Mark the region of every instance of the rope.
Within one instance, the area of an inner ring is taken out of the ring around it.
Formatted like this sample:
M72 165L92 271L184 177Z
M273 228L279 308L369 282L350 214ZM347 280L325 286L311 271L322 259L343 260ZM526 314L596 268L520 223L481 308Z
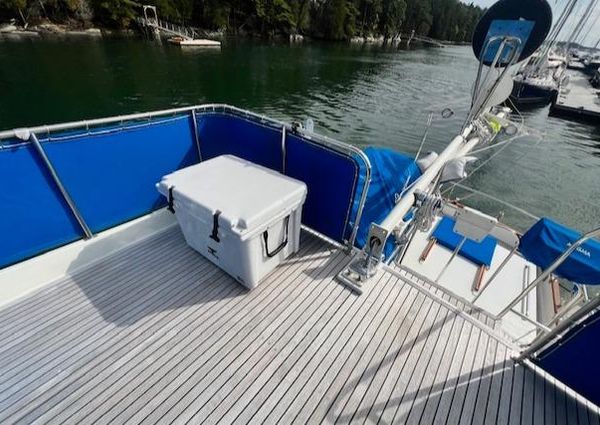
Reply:
M427 232L430 230L437 212L441 204L441 198L438 196L429 195L425 197L425 198L421 206L417 208L414 214L413 220L418 230L422 232Z

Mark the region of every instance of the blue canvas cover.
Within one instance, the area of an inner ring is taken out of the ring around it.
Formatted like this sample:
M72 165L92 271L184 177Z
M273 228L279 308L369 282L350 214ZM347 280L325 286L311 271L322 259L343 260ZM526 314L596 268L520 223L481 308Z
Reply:
M283 155L281 127L274 127L267 123L261 123L235 115L210 112L196 115L200 145L203 161L224 154L231 154L280 172L304 182L307 186L308 192L302 211L302 223L315 230L341 243L345 243L349 235L348 224L357 186L360 167L364 161L341 153L288 131L285 141L285 155Z
M598 359L600 355L600 311L596 311L581 322L573 327L562 337L546 348L537 356L536 363L552 375L596 404L600 404L600 386L597 381L600 376L600 363Z
M386 148L374 147L368 147L363 151L369 159L372 169L372 177L367 196L356 239L355 246L362 249L366 243L371 222L381 223L396 204L396 196L400 194L405 187L421 176L421 172L414 159L404 154ZM393 240L389 239L384 252L386 257L390 256L394 248ZM355 217L358 209L360 194L356 195L352 216ZM365 170L361 169L362 176L358 186L360 187L365 178L364 174Z
M186 115L141 122L135 122L97 127L91 131L79 129L53 133L50 141L44 133L39 135L40 141L59 176L89 227L95 233L144 215L167 204L153 186L164 175L197 162L198 158L191 119ZM7 190L0 191L0 233L2 240L0 244L0 269L81 238L83 233L43 162L31 143L24 143L15 140L10 146L0 149L0 179Z
M528 260L543 269L547 268L556 259L574 242L581 237L580 233L547 218L542 218L523 235L520 242L520 253ZM585 243L574 252L570 256L554 273L559 276L581 284L600 285L600 242L591 239Z
M490 268L497 242L493 237L488 236L480 242L467 239L457 254L479 266L483 265ZM439 244L453 251L460 243L463 238L463 236L454 232L455 220L448 217L444 217L440 221L431 236L436 239Z

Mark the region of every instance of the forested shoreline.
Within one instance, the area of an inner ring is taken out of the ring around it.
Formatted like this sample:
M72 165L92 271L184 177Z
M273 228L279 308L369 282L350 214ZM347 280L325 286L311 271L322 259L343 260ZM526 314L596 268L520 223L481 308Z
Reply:
M442 40L457 42L468 41L483 10L477 6L465 4L457 0L146 0L144 4L156 5L160 18L176 23L223 33L229 35L256 36L267 38L297 34L325 40L348 40L354 37L381 37L384 41L397 39L400 34L414 33ZM49 22L84 29L92 26L114 29L128 29L134 26L135 18L141 15L141 4L132 0L0 0L0 22L12 22L23 27Z

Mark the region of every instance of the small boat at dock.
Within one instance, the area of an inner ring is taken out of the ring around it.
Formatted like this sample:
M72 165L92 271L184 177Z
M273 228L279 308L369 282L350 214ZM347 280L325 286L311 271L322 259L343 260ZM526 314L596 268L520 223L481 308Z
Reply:
M167 41L172 44L178 45L184 47L219 47L222 45L219 41L204 39L197 39L187 38L179 36L175 36L174 37L170 37Z

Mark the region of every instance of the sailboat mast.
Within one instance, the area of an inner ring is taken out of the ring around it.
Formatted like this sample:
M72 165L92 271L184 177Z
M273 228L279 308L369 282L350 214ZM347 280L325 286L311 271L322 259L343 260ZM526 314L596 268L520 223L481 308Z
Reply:
M572 33L567 42L567 53L569 50L571 45L580 34L583 28L587 23L591 15L591 11L596 4L596 0L591 0L585 11Z
M532 75L539 72L545 62L550 50L555 44L559 35L578 2L578 0L570 0L566 5L551 31L548 37L548 40L540 51L539 56L533 60L533 66L527 74Z

